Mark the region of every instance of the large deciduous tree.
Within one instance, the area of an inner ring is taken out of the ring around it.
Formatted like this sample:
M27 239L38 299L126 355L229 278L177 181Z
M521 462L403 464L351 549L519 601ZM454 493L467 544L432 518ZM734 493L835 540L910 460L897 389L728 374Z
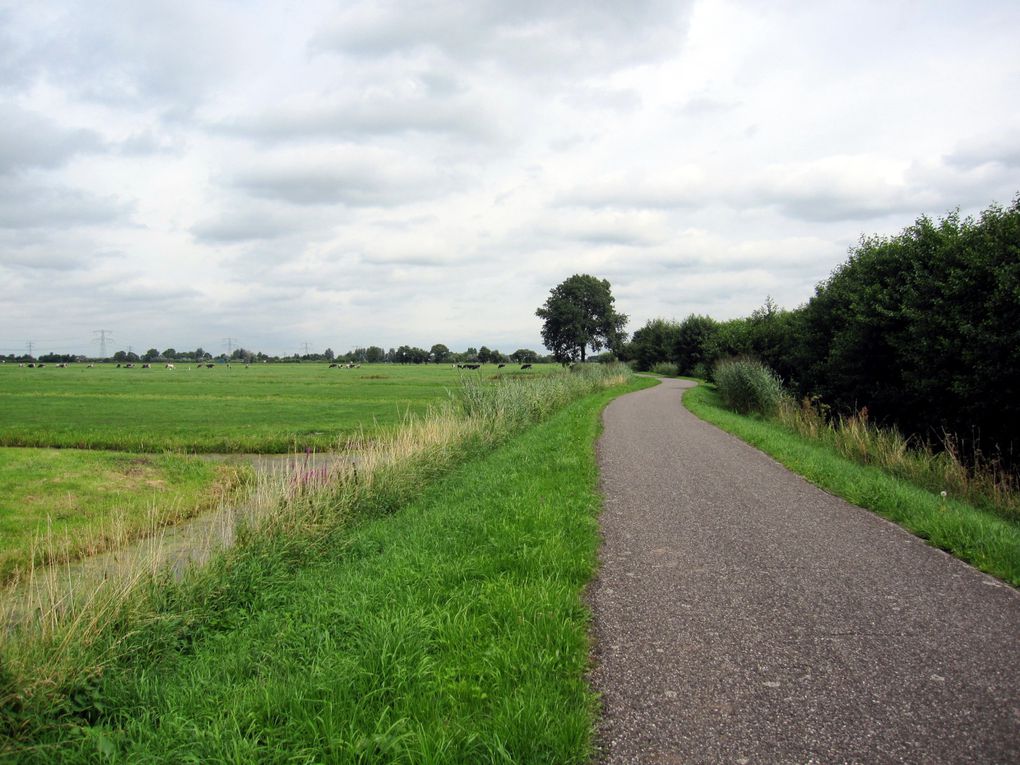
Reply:
M432 346L430 352L430 357L434 363L443 363L447 361L451 355L451 351L445 344L437 343Z
M609 282L586 274L575 274L553 289L545 304L536 310L536 315L543 319L542 338L545 345L559 362L585 361L588 347L597 352L606 347L615 352L623 342L627 316L616 312Z

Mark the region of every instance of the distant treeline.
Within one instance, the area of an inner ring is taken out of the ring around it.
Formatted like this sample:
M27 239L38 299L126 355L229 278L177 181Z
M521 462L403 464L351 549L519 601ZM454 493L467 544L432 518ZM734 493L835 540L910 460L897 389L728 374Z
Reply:
M722 322L694 314L679 322L655 319L636 332L624 352L639 370L661 362L675 363L680 373L709 378L717 360L735 356L756 357L777 372L794 395L815 396L836 413L847 414L867 407L869 416L935 443L951 435L973 455L975 447L1015 468L1020 467L1020 396L1020 194L1007 209L993 205L976 220L952 214L936 222L923 216L895 237L864 237L806 304L794 310L781 310L770 300L748 317Z
M311 362L396 363L407 364L444 363L525 363L554 362L553 357L541 355L533 350L521 348L509 354L482 346L478 348L470 347L462 352L452 351L444 344L435 344L428 350L406 345L388 349L377 346L359 347L339 355L328 347L323 352L275 356L242 348L235 349L229 354L213 355L200 347L192 351L178 351L170 347L162 351L152 348L141 354L130 351L119 350L108 359L115 362L178 362L223 360L247 363L269 362L278 363ZM27 354L0 356L2 360L9 362L82 362L107 360L72 354L47 353L36 357Z

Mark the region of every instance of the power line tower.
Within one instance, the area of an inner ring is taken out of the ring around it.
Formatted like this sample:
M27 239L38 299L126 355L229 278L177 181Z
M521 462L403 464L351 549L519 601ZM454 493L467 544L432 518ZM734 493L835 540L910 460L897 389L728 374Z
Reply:
M310 344L307 342L303 342L302 346L304 350L304 355L309 355L310 351L309 352Z
M108 338L112 340L112 331L104 329L93 330L93 334L99 335L98 339L94 339L93 342L99 341L100 347L100 358L104 359L107 358L107 351L106 342Z
M237 343L237 338L227 337L223 341L227 348L227 354L228 358L231 357L234 343Z
M30 339L26 344L28 356L32 358L34 358L33 353L33 343Z

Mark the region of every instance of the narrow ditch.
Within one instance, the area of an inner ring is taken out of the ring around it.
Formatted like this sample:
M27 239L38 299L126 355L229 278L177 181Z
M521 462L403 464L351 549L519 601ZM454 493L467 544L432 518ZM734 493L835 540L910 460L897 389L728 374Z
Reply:
M132 579L146 573L170 571L174 577L180 577L189 567L203 565L217 552L233 544L238 523L255 511L258 501L250 495L247 501L221 507L171 526L155 529L151 533L122 547L68 562L38 568L27 578L0 592L0 623L9 629L34 618L43 618L52 611L63 611L80 606L96 597L98 592L129 588ZM316 453L303 454L204 454L195 456L204 461L235 465L249 465L254 468L258 481L271 481L329 469L335 465L356 459L355 455L334 452Z

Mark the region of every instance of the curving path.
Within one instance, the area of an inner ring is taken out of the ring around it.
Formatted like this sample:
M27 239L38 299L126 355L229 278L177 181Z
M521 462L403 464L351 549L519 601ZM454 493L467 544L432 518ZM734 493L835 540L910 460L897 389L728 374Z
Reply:
M753 448L694 417L681 406L681 392L692 384L670 379L657 387L619 398L606 409L599 451L604 506L600 573L590 592L595 638L593 684L602 697L601 758L604 763L883 763L1020 763L1020 593L931 547L890 523L817 489Z

